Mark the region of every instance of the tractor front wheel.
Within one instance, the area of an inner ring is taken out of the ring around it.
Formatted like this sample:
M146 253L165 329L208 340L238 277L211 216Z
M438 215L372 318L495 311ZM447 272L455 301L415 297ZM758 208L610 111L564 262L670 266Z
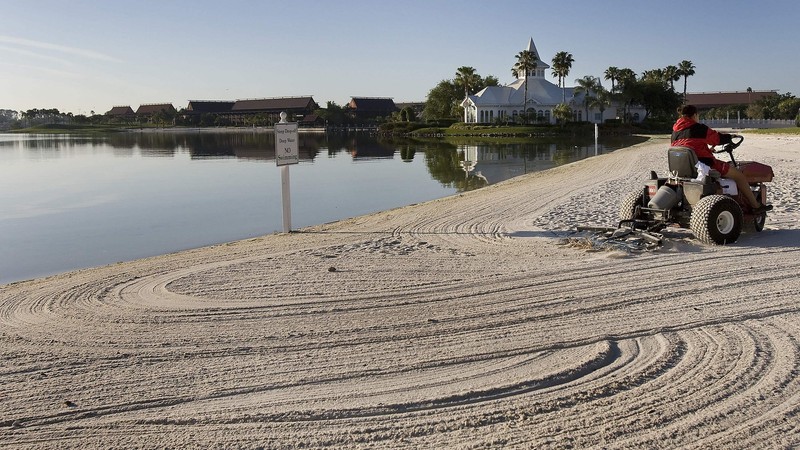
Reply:
M619 215L619 220L624 221L639 220L643 218L637 207L643 206L644 198L643 190L640 190L630 193L623 201L620 206Z

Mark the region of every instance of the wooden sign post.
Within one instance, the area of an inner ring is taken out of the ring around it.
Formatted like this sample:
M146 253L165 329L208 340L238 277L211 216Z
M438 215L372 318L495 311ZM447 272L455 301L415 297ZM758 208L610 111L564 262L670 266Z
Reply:
M280 115L281 121L274 126L276 148L275 153L276 165L281 168L282 203L283 209L283 232L287 233L291 231L291 212L290 189L290 179L289 166L293 164L298 164L299 160L298 137L298 132L297 123L290 123L286 122L286 113L281 111Z

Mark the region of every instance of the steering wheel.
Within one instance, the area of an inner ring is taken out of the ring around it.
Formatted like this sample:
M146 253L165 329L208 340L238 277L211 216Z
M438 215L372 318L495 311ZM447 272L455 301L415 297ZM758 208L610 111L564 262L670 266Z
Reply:
M733 150L737 148L743 143L744 137L740 135L736 134L731 134L731 142L727 144L723 145L721 149L716 149L716 145L711 152L715 153L724 153L726 152L730 154Z

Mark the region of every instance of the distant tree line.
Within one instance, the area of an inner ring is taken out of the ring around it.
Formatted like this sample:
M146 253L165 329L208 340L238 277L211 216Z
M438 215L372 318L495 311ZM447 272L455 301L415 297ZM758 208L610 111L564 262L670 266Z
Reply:
M175 124L179 116L178 112L162 110L151 115L142 115L127 117L116 117L98 114L91 110L90 115L79 114L75 115L71 112L62 112L55 108L49 109L41 109L35 108L20 112L4 109L0 111L0 129L17 129L45 125L121 125L126 126L146 124L147 123L162 126Z

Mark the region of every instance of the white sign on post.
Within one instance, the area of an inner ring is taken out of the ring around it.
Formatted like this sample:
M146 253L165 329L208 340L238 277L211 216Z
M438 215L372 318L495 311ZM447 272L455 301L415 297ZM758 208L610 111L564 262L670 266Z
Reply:
M293 164L298 164L299 160L298 139L298 130L297 123L279 123L275 125L276 153L276 165L279 166Z

